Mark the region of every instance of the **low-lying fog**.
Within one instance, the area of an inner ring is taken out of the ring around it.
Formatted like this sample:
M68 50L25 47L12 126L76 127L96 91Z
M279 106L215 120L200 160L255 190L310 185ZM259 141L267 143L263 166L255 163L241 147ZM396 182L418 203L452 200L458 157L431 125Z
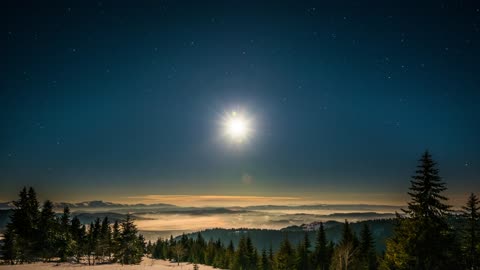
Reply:
M147 238L167 237L210 228L246 228L279 229L294 225L308 224L317 221L324 221L333 220L342 222L346 219L352 222L364 220L394 217L395 211L399 211L400 207L396 206L356 205L307 205L303 206L260 206L221 208L223 207L180 207L172 206L150 207L124 207L113 209L104 208L96 209L78 209L73 213L97 216L102 216L108 213L118 213L123 215L129 213L133 215L138 229L145 233Z

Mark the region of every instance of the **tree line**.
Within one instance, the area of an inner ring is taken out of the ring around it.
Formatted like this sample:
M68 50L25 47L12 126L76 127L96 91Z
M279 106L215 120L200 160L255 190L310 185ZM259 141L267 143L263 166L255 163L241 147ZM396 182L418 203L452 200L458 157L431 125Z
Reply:
M387 240L385 253L377 254L375 250L375 243L370 229L366 223L359 235L355 234L346 220L344 225L341 240L337 243L327 241L323 224L319 228L313 246L307 234L298 244L292 244L286 236L276 253L271 249L258 250L254 247L248 233L242 236L236 249L231 241L225 247L219 239L206 241L199 232L195 240L184 235L179 239L160 239L155 243L147 245L147 250L154 258L205 264L224 269L241 270L329 270L373 270L378 269L387 270L436 270L467 269L476 270L480 269L480 219L479 215L480 205L478 197L472 192L460 215L454 213L447 203L448 199L444 194L447 189L430 154L425 151L412 178L409 192L410 200L406 209L402 209L403 214L397 214L395 230L392 237Z
M352 230L347 220L344 225L342 239L338 246L327 240L323 223L321 223L313 244L306 232L303 240L296 245L292 244L286 236L283 240L278 251L274 252L271 247L267 249L257 250L253 245L250 237L247 232L241 237L238 245L235 249L232 240L225 247L220 239L206 241L200 232L194 238L183 235L177 239L159 239L154 243L147 243L147 250L154 259L172 260L178 262L187 262L210 265L216 268L238 270L254 269L263 270L296 270L302 270L319 269L323 270L334 269L338 266L346 263L358 267L353 269L377 269L378 263L373 236L368 226L365 223L359 238Z
M48 200L40 207L35 190L31 188L23 188L19 194L19 199L14 202L14 208L10 223L8 223L4 235L4 242L2 247L3 259L7 264L29 263L39 261L47 262L52 260L82 262L92 265L100 263L118 262L124 264L135 264L140 262L145 252L146 245L143 236L138 234L138 231L130 215L127 215L125 220L121 222L116 221L112 224L106 216L102 221L98 218L89 225L83 225L77 217L71 217L69 208L65 207L61 216L55 214L52 202Z

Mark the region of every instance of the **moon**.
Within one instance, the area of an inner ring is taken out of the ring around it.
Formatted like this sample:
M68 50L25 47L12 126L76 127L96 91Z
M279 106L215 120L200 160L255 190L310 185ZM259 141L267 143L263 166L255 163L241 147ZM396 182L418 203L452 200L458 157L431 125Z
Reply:
M239 143L245 142L251 134L252 129L251 128L251 121L243 114L236 111L229 112L224 118L224 133L232 142Z

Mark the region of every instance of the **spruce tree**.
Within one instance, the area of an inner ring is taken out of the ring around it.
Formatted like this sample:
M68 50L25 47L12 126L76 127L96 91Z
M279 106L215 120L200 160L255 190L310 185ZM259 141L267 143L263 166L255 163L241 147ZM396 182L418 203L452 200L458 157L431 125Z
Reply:
M120 249L121 241L121 237L120 226L118 221L117 219L114 223L112 230L112 239L110 249L113 255L112 261L117 261L120 256L119 249Z
M140 243L137 235L138 231L136 227L131 218L130 214L127 214L126 219L121 224L121 232L119 250L117 256L118 261L122 264L137 264L141 262L143 254L143 247L144 243Z
M233 267L233 265L235 257L235 251L234 247L233 242L231 239L226 249L225 256L224 267L229 269Z
M201 233L199 231L197 234L197 237L194 244L195 246L194 253L193 255L196 262L201 264L205 263L205 251L206 243ZM181 238L183 238L187 239L187 237L185 236ZM186 242L186 240L182 240L185 242Z
M243 235L242 235L240 239L238 247L236 253L235 251L234 263L232 269L236 270L237 269L248 269L250 263L249 250L247 242L247 237Z
M95 254L96 240L94 236L95 236L94 229L94 224L92 221L88 227L88 230L86 234L86 241L85 248L85 252L87 256L88 265L94 264L95 262L93 257L93 263L92 261L92 255L94 256Z
M71 217L70 214L70 210L68 206L65 206L63 210L63 213L60 219L61 226L61 230L65 232L69 230L70 225L70 221Z
M446 216L450 208L450 206L446 204L447 198L441 194L447 189L445 184L441 179L436 168L436 164L432 159L428 151L426 151L420 159L420 165L417 167L416 174L412 177L410 190L408 193L412 199L408 204L408 208L404 212L409 217L423 221L430 221L434 222L439 226L444 226L446 223Z
M356 236L352 230L348 221L349 220L345 220L342 233L342 238L340 242L340 245L344 245L350 243L352 243L354 247L358 244L358 240L356 237Z
M33 188L28 189L25 187L19 192L19 199L13 202L14 206L13 213L11 216L10 228L11 238L15 240L15 252L8 252L16 257L11 259L14 259L20 262L33 262L38 256L38 248L37 250L38 236L39 206L36 194Z
M265 249L262 250L261 261L261 270L271 270L270 260L269 259L267 253Z
M57 255L56 249L58 245L58 237L59 239L58 231L59 225L57 222L55 213L53 210L53 205L51 201L47 200L43 205L40 216L39 225L38 242L37 250L40 251L42 257L44 261L48 261Z
M111 258L111 253L112 232L110 226L110 222L108 218L108 216L105 216L100 226L99 241L99 245L98 249L100 253L98 254L101 254L102 260L105 260L105 257Z
M100 241L101 223L100 218L96 217L94 224L93 222L93 227L91 231L90 244L91 251L93 254L93 264L95 265L100 257L102 250L101 252L100 245Z
M60 226L58 242L57 244L58 248L58 255L61 261L66 261L68 257L73 255L74 243L72 236L71 230L70 211L69 207L65 205L62 215L60 219Z
M326 236L323 223L320 223L320 224L315 245L315 250L313 255L314 263L314 269L324 270L328 270L330 266L329 249L328 251Z
M305 232L303 241L298 243L296 253L296 269L301 270L307 270L311 269L311 266L309 253L310 243L307 232Z
M272 267L273 269L274 259L274 254L272 244L270 244L268 253L268 257L270 262L270 264Z
M86 230L84 224L83 226L78 218L79 217L74 217L71 222L71 226L70 230L73 241L72 250L74 256L77 262L81 262L80 261L83 256L85 252L86 246Z
M463 238L463 250L465 257L466 261L466 265L468 269L480 269L480 256L479 252L480 248L479 244L480 236L480 202L477 196L473 193L471 193L465 206L462 207L463 211L463 217L467 220L466 225L464 229Z
M408 193L411 199L408 203L408 208L403 210L404 216L397 215L398 225L395 230L393 237L387 241L387 246L383 266L398 269L458 269L458 258L455 257L458 252L457 244L453 234L447 223L447 218L450 207L447 203L447 198L442 194L446 190L446 186L439 175L435 164L427 150L422 156L414 176L412 176L410 191Z
M247 235L246 240L246 248L248 260L248 264L247 269L256 269L257 266L258 256L257 252L253 245L253 244L249 235Z
M371 232L367 224L365 223L360 233L359 256L360 263L361 265L361 269L368 270L373 270L377 269L377 264L375 247L375 243Z
M286 236L280 245L280 248L276 255L275 260L275 268L278 270L290 270L295 269L295 256L294 251L287 237Z

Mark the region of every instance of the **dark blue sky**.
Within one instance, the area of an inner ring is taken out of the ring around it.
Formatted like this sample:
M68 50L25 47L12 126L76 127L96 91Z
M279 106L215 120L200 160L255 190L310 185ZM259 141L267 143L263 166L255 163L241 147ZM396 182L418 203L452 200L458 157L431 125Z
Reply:
M23 185L33 185L44 195L57 200L111 199L150 194L184 194L298 196L318 199L363 197L388 202L389 198L404 195L420 154L428 148L437 162L453 197L480 190L478 182L480 173L480 75L480 2L437 1L409 6L382 2L365 2L357 4L291 1L191 1L136 1L137 7L117 1L87 1L43 4L13 1L4 3L0 11L1 26L0 163L0 199L11 199ZM223 112L242 109L254 119L255 132L246 143L233 146L220 137Z

